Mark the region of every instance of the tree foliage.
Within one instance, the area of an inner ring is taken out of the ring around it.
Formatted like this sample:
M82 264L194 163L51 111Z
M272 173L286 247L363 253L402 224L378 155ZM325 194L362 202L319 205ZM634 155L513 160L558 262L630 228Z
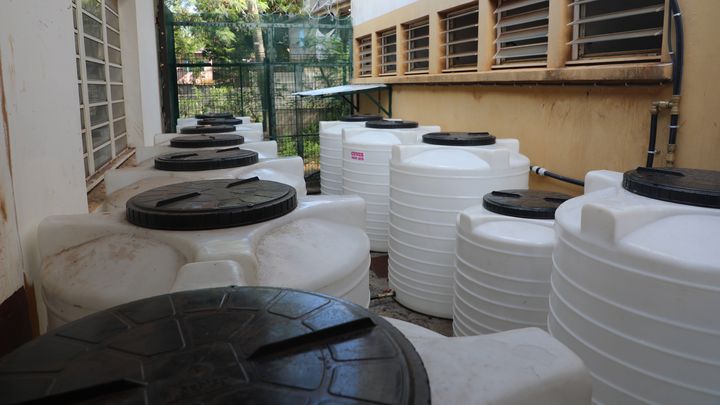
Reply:
M194 25L176 27L175 38L176 54L185 59L191 60L196 52L202 52L203 59L222 60L238 60L242 59L259 60L264 57L264 50L257 40L262 35L259 31L237 26L210 26ZM222 21L258 21L261 14L298 14L302 12L302 0L164 0L166 4L177 20Z
M195 13L203 15L223 15L229 17L237 17L250 13L250 4L253 0L166 0L166 4L171 11L176 14L184 13L189 14ZM258 10L261 13L294 14L299 14L302 12L303 4L302 0L254 0L257 4Z
M176 54L187 60L193 59L195 53L202 52L202 59L209 60L261 60L264 56L264 49L257 39L262 37L262 33L258 30L236 26L210 26L195 25L189 26L175 27L175 44ZM258 21L261 14L300 14L302 10L302 0L165 0L165 3L177 20L220 21Z

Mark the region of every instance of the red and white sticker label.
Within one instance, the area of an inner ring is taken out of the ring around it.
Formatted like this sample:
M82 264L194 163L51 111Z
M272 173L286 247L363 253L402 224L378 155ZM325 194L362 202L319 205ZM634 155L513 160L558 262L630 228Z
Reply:
M353 160L364 161L365 159L365 154L366 153L362 152L351 151L351 159Z

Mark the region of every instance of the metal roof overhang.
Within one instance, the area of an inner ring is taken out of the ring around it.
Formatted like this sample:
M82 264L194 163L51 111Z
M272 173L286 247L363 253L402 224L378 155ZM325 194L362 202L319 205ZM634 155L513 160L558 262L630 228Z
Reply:
M353 111L359 111L359 106L349 96L360 94L365 94L371 102L372 102L384 113L390 118L392 117L392 88L385 84L352 84L332 87L292 93L293 95L301 97L341 97L352 106ZM388 108L386 109L379 100L370 93L382 90L388 90Z

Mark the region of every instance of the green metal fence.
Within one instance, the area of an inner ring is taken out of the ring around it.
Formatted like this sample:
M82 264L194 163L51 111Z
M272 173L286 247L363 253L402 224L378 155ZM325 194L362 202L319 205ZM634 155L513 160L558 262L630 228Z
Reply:
M173 131L177 117L188 117L199 113L227 111L262 122L267 139L277 140L280 154L284 156L300 155L304 158L307 177L319 170L318 121L333 119L349 112L348 104L337 98L301 99L291 94L300 91L347 84L351 77L352 27L349 18L271 15L262 15L258 21L240 20L230 21L224 16L190 15L176 18L168 9L163 9L165 25L161 30L166 64L161 62L163 73L163 92L167 104L164 115L166 129ZM197 40L205 44L202 49L194 49L191 42ZM255 39L262 37L262 47L257 46Z

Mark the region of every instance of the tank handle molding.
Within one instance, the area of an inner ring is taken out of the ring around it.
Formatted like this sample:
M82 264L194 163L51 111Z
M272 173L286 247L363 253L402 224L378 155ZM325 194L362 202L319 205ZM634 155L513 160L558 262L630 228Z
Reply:
M217 261L209 261L189 263L181 267L178 271L175 281L172 286L170 292L174 292L196 290L200 284L204 288L208 288L234 286L247 286L252 285L257 277L255 271L250 272L239 262L232 260L219 260Z
M697 213L697 211L682 206L674 207L668 204L659 206L639 205L619 207L610 207L594 203L588 203L582 207L581 218L581 230L582 234L607 244L615 244L628 234L644 226L668 216Z

